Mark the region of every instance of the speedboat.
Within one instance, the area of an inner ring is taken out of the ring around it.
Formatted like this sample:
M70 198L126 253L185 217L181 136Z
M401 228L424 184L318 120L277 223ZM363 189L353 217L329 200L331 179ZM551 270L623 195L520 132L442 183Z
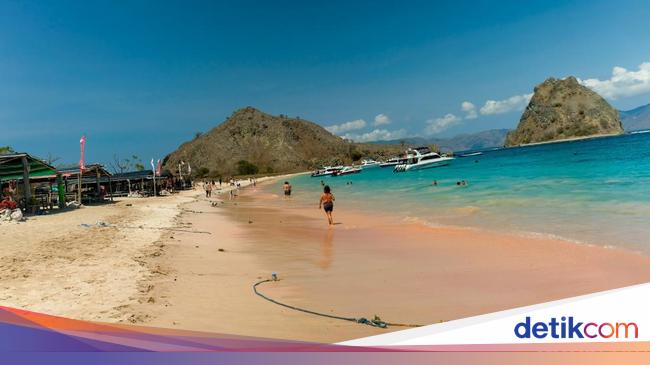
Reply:
M361 162L361 168L367 168L376 167L380 165L380 163L379 162L372 159L363 159Z
M332 175L336 172L340 171L343 167L341 166L337 166L333 167L329 166L326 166L321 169L312 172L311 177L319 177Z
M402 172L436 167L448 165L454 158L452 157L442 156L439 154L431 151L429 147L418 147L407 150L407 155L406 162L395 166L393 172Z
M380 164L379 166L383 168L385 167L389 167L396 166L396 165L406 163L406 158L400 157L393 157Z
M479 151L477 152L467 153L459 155L459 157L469 157L478 156L483 154L483 153Z
M352 166L347 166L333 173L332 176L339 176L359 173L363 170L361 168Z

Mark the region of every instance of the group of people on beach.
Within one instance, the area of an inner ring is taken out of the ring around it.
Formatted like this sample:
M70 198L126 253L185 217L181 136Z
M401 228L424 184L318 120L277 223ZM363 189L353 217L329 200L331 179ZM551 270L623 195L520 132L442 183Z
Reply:
M217 189L217 184L220 190L223 186L223 179L220 177L218 181L212 180L204 180L203 185L204 191L205 189L206 198L211 198L213 189ZM232 178L228 179L229 186L233 187L238 190L241 186L241 180ZM250 185L256 186L257 179L252 177L248 178ZM230 194L232 199L233 193L231 188Z

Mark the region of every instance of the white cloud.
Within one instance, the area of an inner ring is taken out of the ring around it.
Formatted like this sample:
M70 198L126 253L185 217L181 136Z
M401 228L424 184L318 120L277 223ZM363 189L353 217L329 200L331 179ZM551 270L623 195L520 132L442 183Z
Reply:
M407 133L404 129L390 131L385 129L374 129L373 131L365 133L359 134L346 134L342 137L357 142L363 142L380 141L398 139L406 137Z
M534 93L529 93L531 94L516 95L506 99L502 100L490 100L486 101L484 105L480 109L480 114L485 115L501 114L516 110L522 110L530 100Z
M630 71L622 67L617 66L613 68L612 75L609 79L601 80L595 78L583 80L578 79L580 83L590 88L605 98L616 99L620 97L632 96L650 92L650 62L645 62L639 65L638 71Z
M373 125L376 126L387 125L391 123L391 121L389 117L385 114L382 113L375 116Z
M351 131L356 130L363 129L367 124L362 118L357 120L351 121L336 125L327 126L325 129L332 133L337 135Z
M441 132L459 123L463 119L453 114L449 113L442 117L426 121L427 125L424 132L428 135L433 135Z
M466 119L475 119L478 117L476 109L476 106L472 103L468 101L464 101L461 105L461 110L466 113L465 118Z

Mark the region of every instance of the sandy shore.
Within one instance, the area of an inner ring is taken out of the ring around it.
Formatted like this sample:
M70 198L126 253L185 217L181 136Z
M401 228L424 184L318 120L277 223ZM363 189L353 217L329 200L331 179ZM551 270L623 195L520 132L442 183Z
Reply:
M650 281L650 258L626 251L587 246L556 240L524 237L460 228L432 228L416 224L406 224L396 217L376 215L370 217L360 214L344 202L337 202L335 219L339 224L328 228L323 212L317 209L317 196L313 208L307 209L293 200L265 192L259 187L246 189L234 200L224 199L216 208L203 199L187 204L181 220L195 229L209 231L211 235L176 234L165 242L165 253L153 261L169 274L156 277L152 284L155 288L151 294L163 303L154 307L145 302L141 310L152 314L150 325L256 336L331 342L382 333L387 330L319 317L287 309L268 302L254 295L250 286L276 272L282 280L260 286L261 291L279 301L321 312L346 316L371 318L376 315L389 322L427 324Z
M326 313L370 318L376 315L389 322L426 324L650 281L650 258L633 253L546 239L514 236L461 228L432 228L377 214L371 217L358 213L349 203L337 201L334 227L328 227L322 211L299 204L294 199L267 192L260 186L243 188L232 200L226 190L207 200L199 189L164 198L124 199L116 203L34 218L24 223L0 225L2 252L0 260L0 305L80 319L111 322L130 322L153 326L287 339L335 342L403 328L382 329L310 315L280 307L253 294L252 284L277 272L281 281L263 284L259 290L280 301ZM109 223L109 227L84 227L99 221Z
M160 248L156 243L165 229L180 229L175 222L179 204L193 200L187 194L145 199L121 199L112 204L90 206L43 216L30 217L23 223L0 223L0 305L80 319L113 322L123 321L138 322L147 318L147 314L134 312L130 307L139 301L148 290L143 284L156 268L148 266L147 258L160 254ZM106 223L109 227L98 227L97 222Z

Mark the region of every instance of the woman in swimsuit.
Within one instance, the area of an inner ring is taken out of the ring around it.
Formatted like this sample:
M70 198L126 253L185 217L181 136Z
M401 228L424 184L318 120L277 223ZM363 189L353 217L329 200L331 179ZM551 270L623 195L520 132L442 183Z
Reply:
M320 197L319 208L323 207L327 217L329 225L333 224L332 212L333 210L333 202L335 198L331 191L330 187L327 184L324 188L324 191Z

